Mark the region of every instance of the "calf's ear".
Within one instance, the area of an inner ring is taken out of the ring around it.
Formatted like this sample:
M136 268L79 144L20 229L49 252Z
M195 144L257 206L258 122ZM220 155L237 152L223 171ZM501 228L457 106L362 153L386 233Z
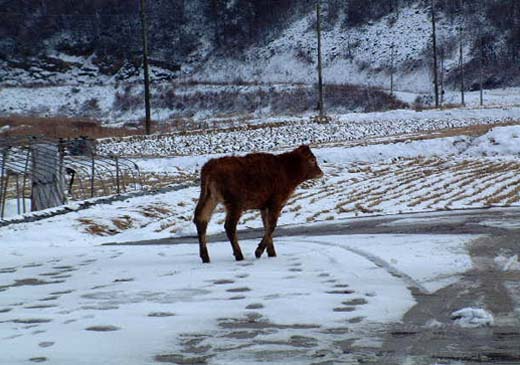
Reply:
M297 150L307 155L312 153L311 152L310 147L307 145L303 145L299 146Z

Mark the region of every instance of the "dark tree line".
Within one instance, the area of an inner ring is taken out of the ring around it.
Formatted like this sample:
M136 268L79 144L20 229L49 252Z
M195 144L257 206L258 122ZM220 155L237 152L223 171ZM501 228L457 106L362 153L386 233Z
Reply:
M0 58L6 60L26 57L39 57L50 49L65 52L72 55L95 55L94 61L99 63L107 73L113 72L124 63L138 66L140 62L141 38L138 0L0 0ZM150 53L152 58L163 61L167 64L181 64L186 62L189 54L200 47L202 37L209 37L213 48L222 53L233 54L252 44L260 44L275 36L290 22L312 12L317 0L147 0L148 8ZM481 54L486 64L492 67L499 67L501 63L516 64L520 61L520 0L464 0L462 9L458 0L436 0L438 12L449 18L456 18L464 11L469 42L473 54ZM344 30L378 19L416 2L428 4L430 0L321 0L323 7L323 27L325 31L342 18Z

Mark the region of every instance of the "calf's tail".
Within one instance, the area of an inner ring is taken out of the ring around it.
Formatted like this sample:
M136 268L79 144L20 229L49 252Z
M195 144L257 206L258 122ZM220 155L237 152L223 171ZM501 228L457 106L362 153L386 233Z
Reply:
M199 200L195 209L194 222L197 223L197 221L204 220L203 214L204 215L203 211L207 203L210 198L211 194L209 187L209 179L208 174L205 168L201 169L200 182L200 193Z

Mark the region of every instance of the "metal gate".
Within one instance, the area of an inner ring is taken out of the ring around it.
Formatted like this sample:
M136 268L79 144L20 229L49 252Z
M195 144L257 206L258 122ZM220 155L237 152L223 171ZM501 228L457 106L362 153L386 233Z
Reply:
M121 193L133 190L142 190L141 176L137 165L130 160L116 155L101 155L96 152L96 141L86 138L80 138L69 140L56 140L43 137L9 137L0 139L0 219L5 218L7 206L18 214L59 206L70 200L78 200Z

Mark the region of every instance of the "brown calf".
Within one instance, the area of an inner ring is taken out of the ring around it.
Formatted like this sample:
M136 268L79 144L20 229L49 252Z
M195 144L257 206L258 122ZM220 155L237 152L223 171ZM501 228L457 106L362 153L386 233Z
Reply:
M256 257L260 258L266 247L269 258L276 256L272 235L283 207L297 186L307 180L323 176L323 172L319 167L315 157L308 146L304 145L290 152L277 155L265 153L255 153L240 157L225 157L208 161L201 170L201 191L199 201L195 210L194 220L197 230L200 248L200 257L205 264L210 262L207 247L206 230L213 211L217 204L223 203L227 213L225 223L225 229L227 236L231 243L234 255L237 261L244 259L237 238L236 227L242 213L246 210L260 209L264 228L264 235L255 252Z

